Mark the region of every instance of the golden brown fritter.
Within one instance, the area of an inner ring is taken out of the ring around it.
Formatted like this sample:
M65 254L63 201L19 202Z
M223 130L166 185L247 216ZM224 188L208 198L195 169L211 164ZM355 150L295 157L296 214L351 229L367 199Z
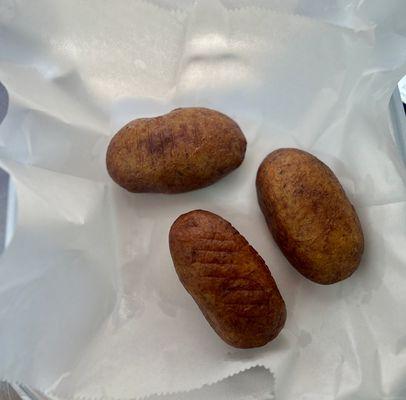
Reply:
M322 284L331 284L349 277L357 268L360 262L364 246L363 232L356 213L334 173L323 163L311 154L297 149L280 149L273 152L266 157L259 168L256 183L259 203L273 237L280 248L289 261L299 272L312 281Z
M127 124L113 137L109 145L106 158L107 170L114 181L121 186L131 192L148 192L177 193L189 191L207 186L215 182L237 168L243 161L246 148L246 140L239 126L230 118L219 112L204 108L179 108L165 115L153 118L147 118L137 119Z
M247 348L263 346L276 337L284 325L286 318L285 304L270 272L264 261L241 234L228 222L219 216L208 211L196 210L180 216L172 225L169 236L170 250L176 271L183 285L193 298L212 327L225 342L237 348Z

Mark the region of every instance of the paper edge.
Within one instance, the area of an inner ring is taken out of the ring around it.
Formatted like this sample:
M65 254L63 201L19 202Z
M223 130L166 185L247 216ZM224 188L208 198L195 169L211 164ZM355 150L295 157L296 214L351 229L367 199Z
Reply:
M175 16L182 17L186 17L188 12L188 8L187 7L181 8L183 7L174 7L172 8L163 6L155 3L148 0L136 0L136 2L152 9L154 9L167 14L172 15L173 19L173 22L178 22L179 24L179 20Z
M237 375L255 368L261 367L266 369L270 373L275 385L276 379L275 374L272 370L263 363L258 363L253 365L245 367L236 371L232 373L221 374L219 378L210 381L201 385L185 390L178 390L154 392L141 396L135 397L95 397L81 396L65 397L61 397L52 390L43 389L39 388L38 391L42 393L46 396L50 396L54 400L147 400L153 396L164 396L180 394L186 394L196 390L199 390L205 387L209 387L219 383L227 379ZM12 384L20 384L17 382L11 382L6 379L2 379L0 376L0 381L3 380ZM270 400L274 400L275 396L272 392Z
M235 13L254 11L266 12L278 16L290 16L307 21L316 21L326 26L332 26L336 28L346 30L352 32L362 32L367 31L376 27L377 25L368 20L364 21L366 26L357 29L357 28L342 24L338 24L323 18L315 18L301 14L296 11L287 12L287 11L277 10L269 6L263 4L259 5L251 4L236 6L229 6L224 4L222 0L216 0L222 8L228 12ZM175 19L177 15L182 18L187 18L198 3L203 2L203 0L195 0L189 5L181 7L177 5L172 8L157 4L148 0L137 0L137 2L142 3L153 8L166 12L173 15Z

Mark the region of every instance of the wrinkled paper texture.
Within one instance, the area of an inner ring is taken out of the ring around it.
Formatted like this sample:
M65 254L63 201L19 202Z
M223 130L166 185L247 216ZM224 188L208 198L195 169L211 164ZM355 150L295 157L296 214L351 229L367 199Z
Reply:
M389 97L406 68L406 3L402 0L342 0L230 1L102 1L0 0L0 80L9 93L9 112L0 126L0 157L2 166L11 173L17 194L17 227L12 241L0 260L0 378L23 382L60 398L134 399L153 394L192 391L259 364L269 369L275 381L268 379L276 399L401 399L406 394L406 253L404 249L406 210L405 167L395 144L388 115ZM167 235L171 224L179 214L198 208L210 210L229 220L265 258L287 303L288 323L277 339L263 348L237 351L220 341L177 279L168 250ZM312 152L334 170L359 214L365 235L365 253L359 270L347 281L326 287L305 280L286 261L271 238L257 203L254 182L257 169L264 156L279 147L298 147ZM248 137L246 160L238 170L209 188L178 195L130 194L113 184L105 171L105 151L112 134L130 119L161 114L182 106L203 106L218 109L235 119Z

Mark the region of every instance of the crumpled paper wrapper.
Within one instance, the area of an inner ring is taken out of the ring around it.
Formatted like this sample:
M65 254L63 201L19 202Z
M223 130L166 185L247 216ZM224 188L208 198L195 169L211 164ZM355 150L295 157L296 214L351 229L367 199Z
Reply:
M395 144L388 115L388 101L397 81L406 73L406 3L402 1L325 0L245 1L102 1L1 0L0 5L0 80L9 92L9 112L0 127L0 163L11 175L17 192L18 216L14 237L0 260L0 378L22 382L62 399L137 399L145 396L197 390L254 366L263 366L273 374L269 382L276 399L401 399L406 395L406 290L406 253L404 249L406 210L405 167ZM267 261L287 304L287 324L278 338L263 348L242 351L227 346L214 333L176 277L166 239L170 225L179 214L201 207L222 215L238 229ZM264 156L278 147L298 147L312 152L334 170L359 214L365 235L365 253L359 270L348 280L326 288L306 280L289 265L272 240L258 206L254 186L256 170ZM239 123L248 140L247 156L241 168L211 187L180 195L131 194L114 185L107 176L104 161L106 147L113 133L130 119L161 114L180 106L206 106L225 112Z

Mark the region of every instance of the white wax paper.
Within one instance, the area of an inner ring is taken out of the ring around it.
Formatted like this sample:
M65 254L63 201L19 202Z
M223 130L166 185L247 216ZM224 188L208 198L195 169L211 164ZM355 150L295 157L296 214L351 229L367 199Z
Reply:
M149 395L194 390L260 364L274 375L269 384L277 400L294 399L404 399L406 395L406 242L406 170L395 144L388 116L388 101L397 82L406 72L406 2L402 0L378 0L192 1L0 0L0 80L9 91L9 112L0 127L0 156L2 165L11 173L17 190L18 218L15 236L0 261L0 378L22 382L60 398L135 399ZM169 254L167 239L169 227L179 214L199 207L222 215L238 229L267 261L287 304L288 320L279 337L263 348L239 351L224 344L214 333L177 278ZM271 238L257 203L254 182L257 169L264 156L276 148L294 146L310 151L334 169L359 214L365 235L365 253L360 268L350 279L332 286L320 286L304 279L286 261ZM133 118L159 115L179 106L204 106L224 111L238 122L246 135L249 147L242 167L216 184L201 190L180 195L130 194L113 184L107 176L104 162L106 146L116 130Z

